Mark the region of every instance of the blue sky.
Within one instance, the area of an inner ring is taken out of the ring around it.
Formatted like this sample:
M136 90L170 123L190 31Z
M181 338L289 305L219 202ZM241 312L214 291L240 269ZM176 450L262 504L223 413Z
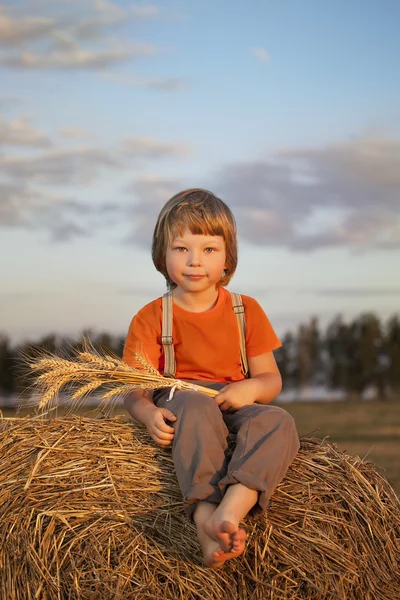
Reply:
M346 318L372 310L384 319L398 310L400 294L400 77L398 73L400 5L396 0L372 1L263 0L141 3L99 0L12 0L0 7L0 329L14 340L35 339L52 331L73 336L86 327L123 335L138 308L164 292L164 281L151 264L149 250L152 228L159 209L169 197L184 187L205 187L218 193L234 210L239 228L240 264L230 289L257 297L280 335L315 315L325 324L339 312Z

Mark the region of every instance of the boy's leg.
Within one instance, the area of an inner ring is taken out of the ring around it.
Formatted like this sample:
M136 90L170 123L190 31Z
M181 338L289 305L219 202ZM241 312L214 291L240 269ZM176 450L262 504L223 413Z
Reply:
M236 434L236 447L229 464L227 474L220 482L221 489L226 491L222 501L203 524L203 529L206 535L215 540L219 540L222 532L229 532L231 545L228 552L221 544L221 550L212 552L213 563L209 566L219 567L227 560L241 554L245 548L245 531L239 528L239 523L258 502L262 509L266 508L270 497L297 453L299 446L299 442L295 425L291 416L280 408L262 405L249 405L231 414L225 414L225 420Z
M187 514L192 519L197 500L202 500L217 505L221 502L223 494L218 484L226 474L227 470L226 458L228 430L224 422L222 414L214 399L201 393L192 391L177 390L171 401L168 401L170 389L157 391L154 398L157 407L166 407L174 413L177 419L173 424L175 431L172 449L174 464L178 481L183 497Z
M229 463L226 476L222 478L219 484L223 493L227 486L241 484L250 490L256 491L258 496L257 500L259 508L263 510L267 508L270 497L284 476L287 470L297 453L300 445L295 424L291 415L279 407L267 405L253 404L242 408L231 414L225 412L224 419L229 428L236 434L236 447Z

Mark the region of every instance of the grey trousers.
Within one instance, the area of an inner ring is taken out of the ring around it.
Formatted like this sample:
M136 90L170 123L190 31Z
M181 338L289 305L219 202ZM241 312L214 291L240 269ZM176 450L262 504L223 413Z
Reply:
M172 425L175 430L172 452L175 469L187 514L191 518L197 501L202 500L217 504L221 502L227 485L239 483L260 493L255 510L266 510L270 497L282 479L299 449L299 441L294 420L287 412L276 406L256 404L245 406L232 413L222 412L213 398L199 392L177 390L172 400L168 401L170 389L160 389L153 393L154 403L159 407L167 408L178 418ZM228 462L228 437L230 431L236 434L236 446Z

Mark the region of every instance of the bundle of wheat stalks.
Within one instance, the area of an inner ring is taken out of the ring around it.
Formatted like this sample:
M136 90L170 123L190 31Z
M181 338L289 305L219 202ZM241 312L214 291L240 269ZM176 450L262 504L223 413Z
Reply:
M72 389L69 401L70 409L72 413L86 397L101 388L101 394L102 402L99 408L111 412L113 405L113 400L137 389L171 388L171 395L177 389L193 389L214 397L218 392L209 388L191 384L191 383L163 376L138 352L133 352L134 365L130 366L117 357L106 354L102 355L94 349L89 340L84 339L82 351L76 350L72 358L64 358L60 356L47 354L39 351L35 360L22 356L24 362L36 375L33 388L40 393L39 410L46 410L53 404L58 402L59 392L63 389Z
M217 572L203 568L194 526L187 520L174 474L170 451L155 447L144 429L121 418L101 419L73 416L54 419L37 416L23 419L0 419L0 598L18 600L87 599L178 600L293 600L398 600L400 581L399 554L400 524L399 501L391 487L372 464L340 452L332 445L313 439L303 439L300 452L273 496L267 514L246 518L245 526L249 535L246 553Z

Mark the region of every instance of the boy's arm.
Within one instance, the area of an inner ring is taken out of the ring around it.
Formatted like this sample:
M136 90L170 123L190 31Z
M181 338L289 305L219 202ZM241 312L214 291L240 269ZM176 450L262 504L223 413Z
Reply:
M282 389L282 378L274 356L272 352L270 352L257 356L248 358L250 375L250 379L247 381L252 381L255 389L255 402L262 404L266 404L270 402L279 395Z
M175 415L169 410L165 408L159 408L154 405L152 398L152 392L149 390L136 390L125 397L124 402L125 407L133 419L140 422L145 425L152 439L159 445L163 447L167 446L171 444L174 436L174 428L167 425L166 420L172 422L176 420Z
M237 410L243 406L255 403L266 404L272 401L280 392L282 388L282 379L272 351L255 357L248 357L250 378L237 382L228 385L222 389L216 398L217 403L220 407L222 411L230 409Z
M124 398L124 405L127 410L133 419L142 423L145 424L148 417L156 408L152 399L152 390L135 390Z

